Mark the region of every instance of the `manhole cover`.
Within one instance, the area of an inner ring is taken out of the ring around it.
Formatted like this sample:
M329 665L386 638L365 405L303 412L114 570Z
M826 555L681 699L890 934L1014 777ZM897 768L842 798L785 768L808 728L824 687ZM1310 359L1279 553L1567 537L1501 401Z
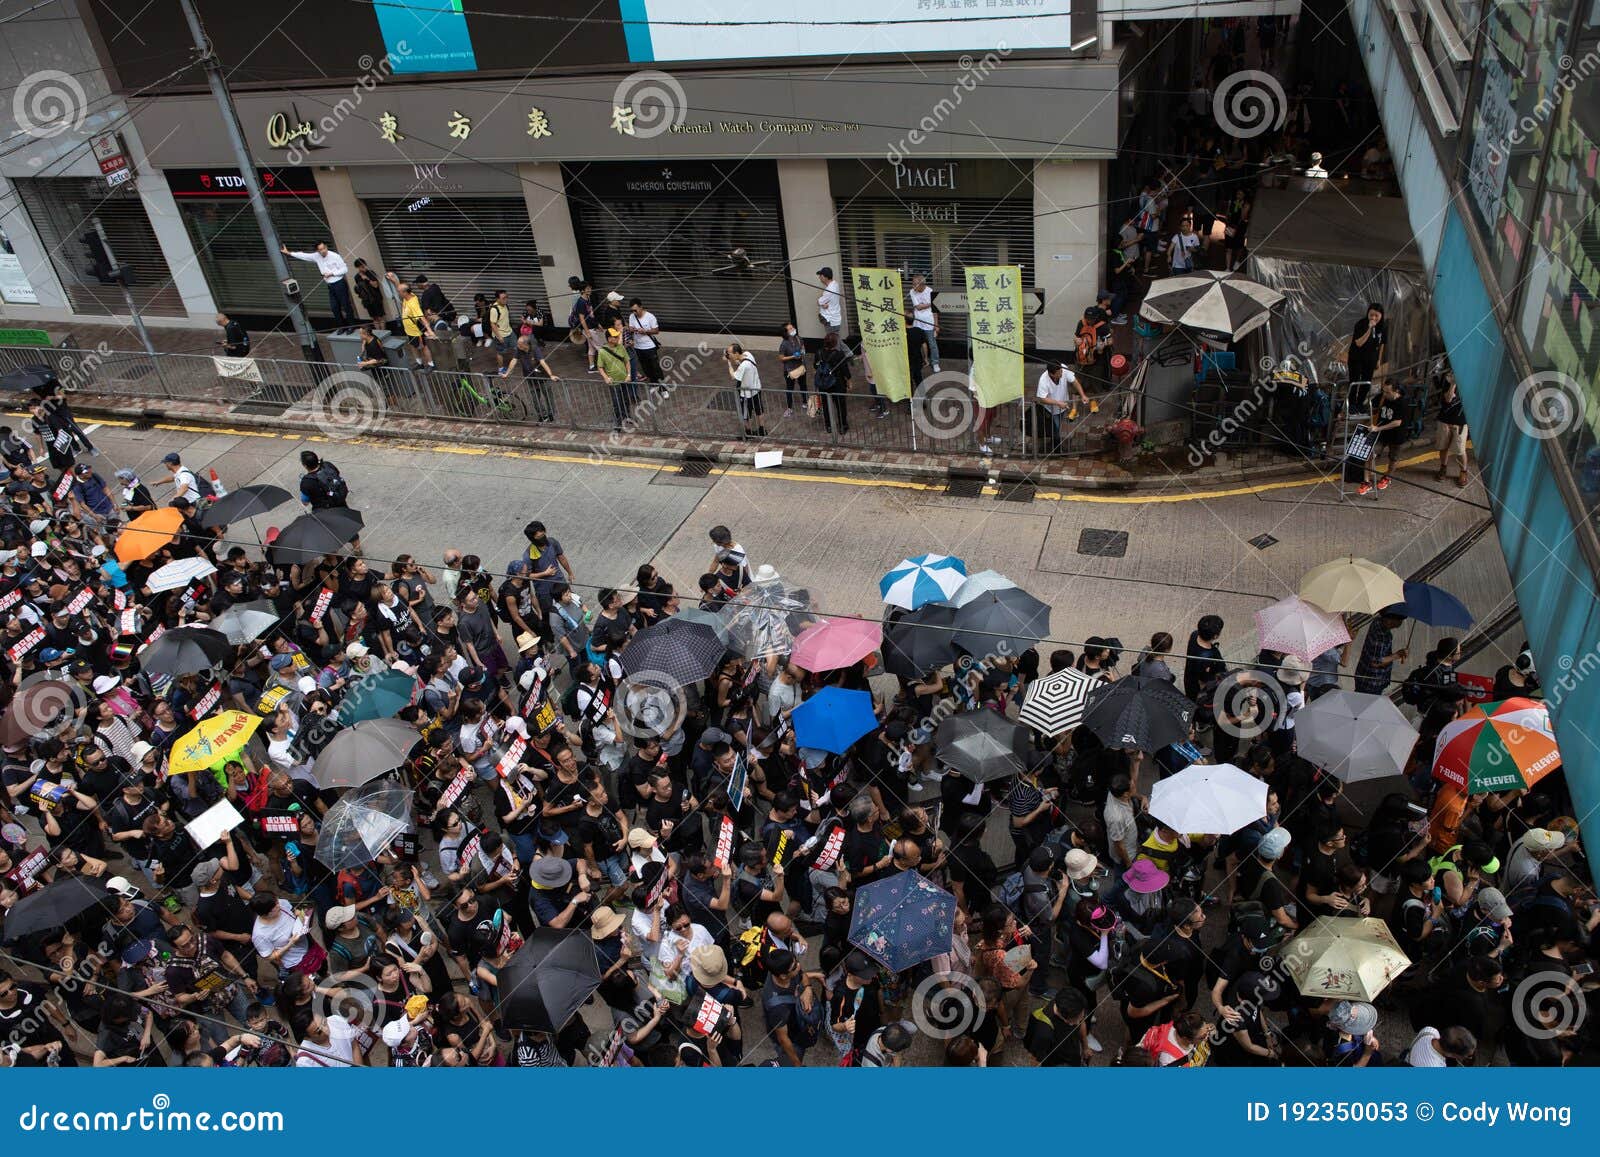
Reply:
M1033 483L1023 482L1021 483L1003 483L999 489L998 500L1008 502L1030 503L1035 499L1036 487Z
M691 478L704 478L708 477L714 465L714 461L707 458L687 458L683 462L678 471L679 476Z
M1077 550L1078 554L1093 557L1119 558L1125 556L1129 538L1128 532L1088 528L1081 529Z
M962 498L981 498L984 485L984 480L980 478L953 477L948 478L944 496Z
M232 407L232 412L265 416L280 416L295 403L287 401L250 401L237 404Z
M1263 533L1248 540L1248 543L1259 550L1264 550L1280 541L1271 535Z

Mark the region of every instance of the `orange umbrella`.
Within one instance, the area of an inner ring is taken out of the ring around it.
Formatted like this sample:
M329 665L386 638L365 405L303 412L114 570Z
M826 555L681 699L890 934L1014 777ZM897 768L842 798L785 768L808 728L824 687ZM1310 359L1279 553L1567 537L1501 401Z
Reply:
M183 511L172 507L163 507L142 514L126 526L115 543L115 556L122 565L144 560L175 540L184 520Z

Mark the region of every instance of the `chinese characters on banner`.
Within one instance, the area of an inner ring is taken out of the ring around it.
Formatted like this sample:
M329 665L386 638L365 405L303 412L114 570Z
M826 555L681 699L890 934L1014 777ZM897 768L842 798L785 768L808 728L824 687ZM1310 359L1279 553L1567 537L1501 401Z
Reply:
M899 270L880 268L854 268L850 273L863 352L870 362L878 393L893 402L908 399L911 393L910 368L905 335L905 300Z
M1022 283L1021 268L1016 266L968 266L965 270L972 377L979 403L987 409L1024 396Z

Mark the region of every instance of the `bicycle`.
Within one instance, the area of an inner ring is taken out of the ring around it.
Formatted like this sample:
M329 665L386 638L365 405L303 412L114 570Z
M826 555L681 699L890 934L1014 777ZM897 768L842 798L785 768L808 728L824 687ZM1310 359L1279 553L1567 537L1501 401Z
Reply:
M481 386L473 383L471 375L458 375L457 384L457 399L467 417L490 418L501 418L524 423L529 415L526 401L516 393L502 388L492 380L485 380Z

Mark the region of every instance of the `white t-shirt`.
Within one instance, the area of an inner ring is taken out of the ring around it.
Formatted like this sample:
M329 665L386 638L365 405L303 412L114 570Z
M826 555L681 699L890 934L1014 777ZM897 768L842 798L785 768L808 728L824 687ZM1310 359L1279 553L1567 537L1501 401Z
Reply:
M1062 369L1059 381L1052 380L1048 370L1040 375L1037 386L1037 397L1042 400L1051 400L1063 403L1068 402L1070 395L1070 388L1077 379L1070 369Z
M738 383L738 392L741 397L752 397L759 393L762 387L758 369L754 357L746 352L734 370L735 376Z
M933 294L931 288L925 288L920 291L913 289L908 292L913 309L913 323L916 328L931 332L935 329L936 319L932 304Z
M1174 235L1171 241L1171 268L1175 271L1188 271L1194 268L1194 252L1200 247L1200 239L1197 233L1185 234L1179 233Z
M280 972L292 969L304 959L307 951L304 927L298 922L288 901L280 898L278 902L279 916L269 924L257 917L252 928L252 942L258 954L265 957L288 945L277 965Z
M193 501L200 497L194 473L186 467L181 467L172 475L172 483L174 487L174 498L186 497Z
M647 311L642 316L630 314L628 320L628 329L634 333L634 348L640 350L650 350L655 349L657 344L654 338L642 331L659 329L659 323L654 314Z
M842 297L837 280L831 280L818 298L818 310L826 324L834 326L842 325Z
M668 929L664 929L657 954L664 964L669 964L676 960L685 943L685 936ZM688 951L691 955L696 949L714 944L714 939L706 927L693 923L688 938ZM684 971L689 966L685 962Z
M313 1068L325 1067L354 1066L354 1043L360 1035L360 1031L341 1015L333 1014L324 1018L328 1028L329 1042L325 1045L309 1040L301 1040L294 1066Z
M1418 1034L1411 1045L1408 1055L1408 1064L1412 1067L1447 1067L1446 1059L1433 1048L1433 1043L1439 1039L1441 1034L1435 1027L1425 1027Z

